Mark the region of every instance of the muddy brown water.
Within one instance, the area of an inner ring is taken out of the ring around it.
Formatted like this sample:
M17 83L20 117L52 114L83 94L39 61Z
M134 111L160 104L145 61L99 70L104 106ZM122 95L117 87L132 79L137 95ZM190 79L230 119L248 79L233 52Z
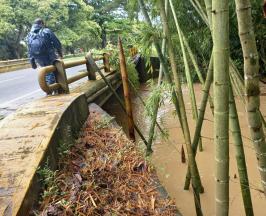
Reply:
M158 176L162 184L166 189L169 194L175 201L177 207L183 216L196 216L192 192L183 190L184 182L187 168L187 164L181 163L181 150L182 144L185 148L182 132L172 103L167 100L159 110L158 121L168 132L169 136L168 140L161 139L158 132L156 133L157 137L153 148L154 152L152 156L152 161L157 171ZM215 209L214 160L213 123L213 117L210 109L208 105L205 116L202 132L203 152L197 153L197 161L203 185L205 189L205 193L201 195L201 203L204 215L210 216L215 215ZM237 105L244 145L252 197L254 211L254 215L259 216L266 216L266 198L259 190L261 190L260 178L257 166L257 162L255 152L250 138L245 109L243 103L237 99ZM240 216L245 215L240 188L235 156L235 151L231 138L230 141L230 215L235 216ZM144 109L140 101L137 97L133 96L132 100L135 120L147 138L147 133L149 126L149 119L144 116ZM121 108L114 98L111 98L104 108L109 114L115 116L118 123L126 129L126 119ZM195 121L192 116L191 105L187 87L183 85L183 91L189 126L192 136L194 135ZM261 108L262 113L266 118L266 85L262 85ZM194 85L198 108L199 106L202 94L200 84ZM142 85L139 92L143 98L147 98L150 92L148 86Z

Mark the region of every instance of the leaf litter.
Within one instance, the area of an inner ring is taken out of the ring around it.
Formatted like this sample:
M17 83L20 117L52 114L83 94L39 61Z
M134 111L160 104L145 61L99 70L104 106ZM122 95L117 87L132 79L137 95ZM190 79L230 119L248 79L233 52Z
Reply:
M102 116L96 112L91 112L86 122L75 145L72 146L66 155L60 158L59 164L60 170L55 172L53 183L51 187L57 187L56 193L46 193L41 202L39 208L37 215L46 216L81 215L79 216L96 215L102 215L106 216L123 215L177 215L177 210L173 200L167 197L162 196L158 189L158 179L155 171L149 163L144 159L143 155L133 142L129 141L125 134L120 129L109 124L105 124L100 128ZM44 190L48 191L51 189L47 188Z

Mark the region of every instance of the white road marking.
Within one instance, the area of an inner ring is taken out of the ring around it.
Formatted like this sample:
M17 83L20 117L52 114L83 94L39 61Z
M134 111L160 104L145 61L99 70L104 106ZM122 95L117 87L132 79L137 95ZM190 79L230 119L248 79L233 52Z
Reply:
M5 108L10 104L15 102L19 100L27 97L37 93L37 92L41 92L41 89L39 89L34 91L33 91L29 93L23 95L14 99L8 101L2 104L0 104L1 109L2 108Z
M0 83L2 83L10 81L19 79L25 76L19 76L14 78L3 80L1 80Z

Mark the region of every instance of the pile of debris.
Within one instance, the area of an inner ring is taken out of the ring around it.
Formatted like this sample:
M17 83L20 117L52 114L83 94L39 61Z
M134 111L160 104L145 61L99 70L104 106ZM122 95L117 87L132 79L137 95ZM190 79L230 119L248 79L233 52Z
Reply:
M48 216L49 215L111 215L176 215L177 211L174 202L168 198L163 197L158 189L159 185L155 171L149 163L144 158L142 153L136 148L135 144L129 141L121 129L112 126L111 119L106 117L99 113L94 111L90 115L82 130L79 138L74 146L72 146L66 155L60 159L60 170L55 172L46 189L38 211L38 215Z

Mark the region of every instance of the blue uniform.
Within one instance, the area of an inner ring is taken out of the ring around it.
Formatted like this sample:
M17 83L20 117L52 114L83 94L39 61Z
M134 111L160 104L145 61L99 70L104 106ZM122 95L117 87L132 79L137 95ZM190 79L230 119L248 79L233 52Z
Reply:
M37 24L33 24L33 25L29 34L27 38L28 43L28 47L30 47L29 40L31 34L34 34L39 33L44 37L46 38L46 49L43 53L43 54L37 56L30 52L30 48L28 54L29 56L30 62L33 68L36 68L36 62L42 67L54 64L57 58L56 52L56 50L61 57L62 55L62 47L60 42L53 32L49 29ZM55 76L53 72L52 72L46 75L46 81L48 84L52 84L56 82Z

